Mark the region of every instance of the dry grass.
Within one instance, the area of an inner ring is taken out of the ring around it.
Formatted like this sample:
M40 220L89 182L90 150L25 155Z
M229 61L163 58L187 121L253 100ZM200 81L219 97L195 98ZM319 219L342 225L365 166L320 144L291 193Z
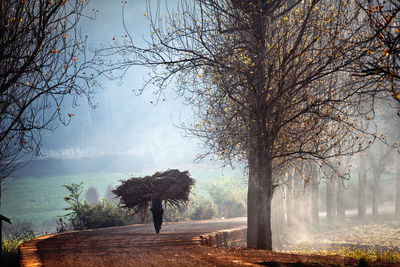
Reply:
M380 220L359 221L347 219L347 221L331 225L322 225L318 228L310 231L307 235L298 236L296 242L294 242L290 248L284 249L287 251L309 255L336 256L341 256L350 257L358 260L362 259L370 263L387 262L396 264L400 263L400 222L389 216L381 216Z

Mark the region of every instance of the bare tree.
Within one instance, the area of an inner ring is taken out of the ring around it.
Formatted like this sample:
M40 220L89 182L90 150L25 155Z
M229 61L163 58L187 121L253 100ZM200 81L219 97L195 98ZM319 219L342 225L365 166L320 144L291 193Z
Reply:
M94 79L98 74L93 67L95 57L89 58L86 53L86 37L82 37L77 27L79 21L83 15L83 11L89 1L73 0L62 0L58 1L46 0L23 1L15 0L1 1L0 8L0 141L0 179L7 177L15 170L27 163L32 156L39 153L42 139L41 134L43 130L56 128L59 122L67 125L75 114L64 112L62 104L66 97L71 97L74 106L80 96L85 96L91 105L90 99L94 89L98 85Z
M295 160L318 161L329 165L326 159L334 156L354 153L367 147L375 137L365 132L366 127L356 123L360 103L368 99L362 93L366 85L359 79L354 79L346 72L364 47L358 41L364 25L360 23L358 11L351 1L254 1L202 0L192 1L181 0L175 13L172 9L162 16L160 7L156 10L149 8L145 15L149 18L151 38L145 48L137 47L127 31L127 39L102 52L107 55L121 54L122 59L112 67L124 68L137 65L150 67L153 71L146 84L154 83L160 97L167 86L174 86L177 93L183 95L187 103L193 106L196 116L193 123L183 125L189 135L200 138L208 152L202 156L215 155L229 165L239 161L246 162L249 170L248 195L248 225L247 244L249 248L272 249L271 220L271 202L274 188L284 183L278 173L286 169L290 162Z

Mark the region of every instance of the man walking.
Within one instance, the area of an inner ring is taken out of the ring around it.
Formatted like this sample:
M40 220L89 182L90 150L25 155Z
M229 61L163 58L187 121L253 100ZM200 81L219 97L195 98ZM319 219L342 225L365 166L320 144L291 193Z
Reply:
M157 235L158 234L161 228L162 223L163 215L162 201L158 198L154 199L152 201L151 211L153 216L154 227L156 231Z

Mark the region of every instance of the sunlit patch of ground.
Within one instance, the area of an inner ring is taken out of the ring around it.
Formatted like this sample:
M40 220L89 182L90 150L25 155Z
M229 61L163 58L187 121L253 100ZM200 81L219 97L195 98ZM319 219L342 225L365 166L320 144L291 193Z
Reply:
M375 220L370 219L366 222L347 218L345 222L337 222L334 224L328 224L322 221L321 225L313 229L309 229L308 233L292 233L288 235L291 242L287 242L283 250L286 251L298 253L324 255L336 255L350 257L358 259L363 258L370 262L385 261L396 263L400 263L400 221L388 215L382 215L379 219Z

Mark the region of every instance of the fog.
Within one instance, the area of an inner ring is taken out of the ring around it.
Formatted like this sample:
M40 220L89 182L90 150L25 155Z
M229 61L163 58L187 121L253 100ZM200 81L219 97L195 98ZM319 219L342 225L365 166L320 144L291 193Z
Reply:
M378 101L375 108L376 113L370 124L370 130L376 133L377 138L368 149L357 154L339 157L331 159L335 171L319 166L317 167L318 189L317 197L319 221L315 222L312 216L312 208L314 201L312 197L313 190L311 181L312 173L300 164L296 170L289 168L285 178L288 182L275 191L272 208L273 249L291 251L302 248L317 250L336 251L345 247L349 248L364 249L374 243L381 246L382 251L393 249L391 244L398 244L394 239L399 235L386 236L386 241L382 241L388 230L396 226L400 196L400 157L398 144L400 135L400 129L399 118L396 114L396 109L391 109L387 103ZM394 248L396 252L399 248Z
M102 88L96 91L94 97L91 101L96 108L92 109L85 98L79 99L77 108L72 106L71 100L66 100L62 108L65 114L75 114L67 128L62 125L53 131L44 131L41 150L42 155L37 157L27 166L13 175L18 176L27 176L55 175L59 172L71 172L80 173L97 171L140 171L148 168L153 171L162 169L180 167L188 169L192 166L197 154L202 153L196 139L184 138L182 131L177 126L191 118L191 111L190 107L183 105L182 100L172 91L165 92L165 96L157 102L157 98L153 93L151 86L140 95L136 94L143 84L148 70L141 68L131 68L121 80L109 80L103 77L100 81ZM82 18L80 25L82 36L87 35L91 49L98 48L102 45L107 46L112 44L113 38L118 38L123 34L122 19L122 12L123 4L119 1L102 1L91 1L86 11L88 18ZM146 1L130 1L125 6L125 17L126 23L136 42L142 42L148 32L148 25L143 15L146 11ZM63 168L58 166L71 166Z

